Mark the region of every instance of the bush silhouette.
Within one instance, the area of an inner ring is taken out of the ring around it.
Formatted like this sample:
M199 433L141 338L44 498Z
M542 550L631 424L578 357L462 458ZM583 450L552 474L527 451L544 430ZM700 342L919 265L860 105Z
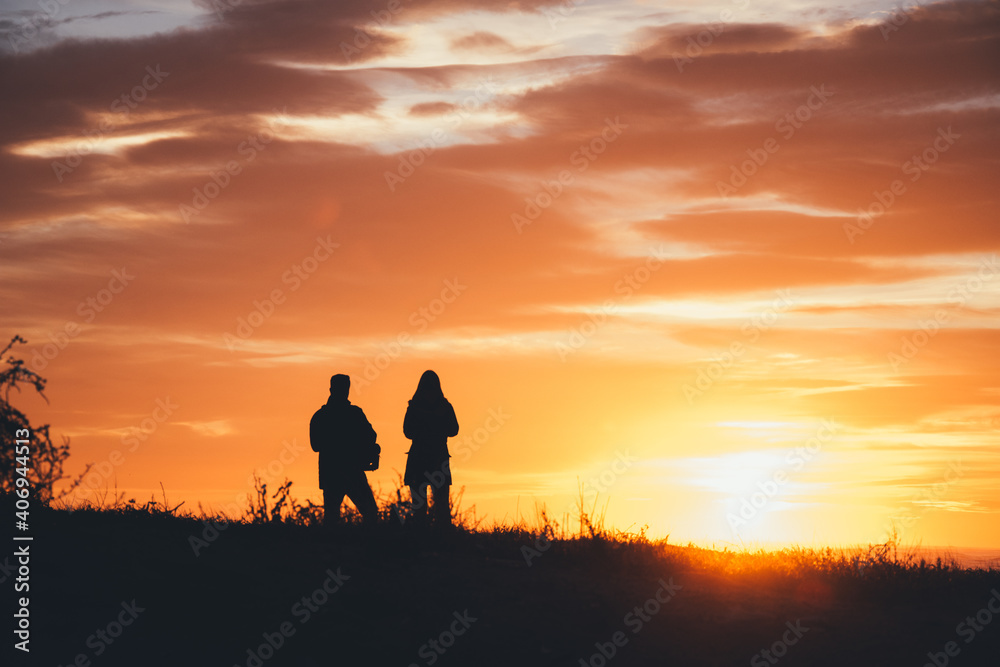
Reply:
M25 366L24 361L16 357L11 351L15 345L28 343L20 336L16 334L0 353L0 357L6 364L0 372L0 493L9 494L14 492L19 468L28 467L27 474L35 500L48 504L56 497L54 486L59 480L64 479L63 464L69 456L70 440L64 436L60 445L51 441L49 425L33 426L25 414L10 404L11 390L21 391L21 385L31 386L47 401L44 391L47 380ZM15 441L24 439L25 431L29 432L30 454L19 461L16 454ZM59 497L66 495L80 482L82 474L68 489L60 493Z

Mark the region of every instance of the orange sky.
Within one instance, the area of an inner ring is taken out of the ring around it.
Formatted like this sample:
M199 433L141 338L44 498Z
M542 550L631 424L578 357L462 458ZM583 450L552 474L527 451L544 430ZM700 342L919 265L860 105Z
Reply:
M72 440L71 473L92 461L108 473L90 478L144 500L162 483L172 501L218 508L247 493L252 472L293 480L295 496L319 500L315 454L308 449L308 422L336 371L353 376L352 400L366 410L383 446L382 468L368 478L388 493L406 464L402 417L422 370L436 369L462 426L451 445L455 483L465 486L464 504L493 519L534 518L536 502L560 518L577 498L578 483L608 506L608 522L680 541L843 544L881 540L894 519L906 543L1000 548L1000 428L998 157L1000 10L995 2L942 2L895 13L888 2L854 2L832 11L818 3L520 2L244 2L155 7L142 13L108 0L63 7L50 17L30 2L0 17L0 202L0 304L5 332L30 340L22 355L49 381L49 404L24 394L17 406Z

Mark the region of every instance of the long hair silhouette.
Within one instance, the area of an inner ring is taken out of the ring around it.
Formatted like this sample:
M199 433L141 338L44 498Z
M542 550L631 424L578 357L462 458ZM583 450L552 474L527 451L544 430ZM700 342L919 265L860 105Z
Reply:
M427 370L422 374L412 399L414 401L422 403L429 403L443 401L444 397L439 376L432 370Z
M438 525L450 525L450 488L452 480L447 442L448 438L457 435L459 427L453 406L443 394L439 377L433 370L427 370L422 375L406 411L403 423L403 434L412 441L407 457L403 483L409 486L414 518L421 522L427 518L427 488L432 488L434 519Z

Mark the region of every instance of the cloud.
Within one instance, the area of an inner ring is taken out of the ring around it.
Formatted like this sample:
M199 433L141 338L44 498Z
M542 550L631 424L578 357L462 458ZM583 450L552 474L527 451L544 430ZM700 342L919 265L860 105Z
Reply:
M810 35L808 31L788 25L770 23L748 24L716 22L708 24L677 24L640 30L636 44L640 45L633 53L644 59L697 57L706 52L712 54L749 52L754 53L780 51L804 45Z
M514 48L507 40L493 33L485 31L480 31L452 40L451 44L451 48L457 50L482 51L509 51Z
M222 420L187 422L174 422L176 425L185 426L193 430L197 435L205 437L218 437L227 436L236 433L236 431L227 419Z
M706 25L622 4L606 32L583 5L552 32L540 10L554 3L403 2L395 13L384 2L245 2L218 16L209 7L185 28L140 37L56 40L0 61L7 119L0 127L0 267L4 313L39 349L73 321L82 329L49 367L78 386L111 363L155 370L147 387L184 386L204 412L184 424L210 435L253 432L258 410L216 394L221 386L250 386L255 376L288 387L323 365L357 368L404 332L413 336L412 362L453 364L471 377L505 372L504 362L551 388L568 378L573 363L624 384L649 380L652 410L698 411L685 403L680 387L737 339L746 308L778 289L791 290L798 300L706 397L706 411L753 405L765 411L836 415L867 434L903 427L943 439L949 414L973 432L995 415L996 285L987 281L948 326L897 374L886 359L968 276L963 263L1000 249L994 164L998 149L1000 15L991 3L948 2L917 8L888 40L870 19L753 23L737 15L679 69L676 59ZM77 309L106 288L111 271L124 265L138 277L87 323ZM567 363L554 350L609 300L616 309ZM222 337L250 318L262 318L243 351L229 352ZM470 286L453 304L437 305L445 278ZM319 237L340 245L328 261L310 261ZM654 249L666 257L655 272L640 273ZM529 215L531 223L518 229L511 217ZM200 207L187 222L181 207Z

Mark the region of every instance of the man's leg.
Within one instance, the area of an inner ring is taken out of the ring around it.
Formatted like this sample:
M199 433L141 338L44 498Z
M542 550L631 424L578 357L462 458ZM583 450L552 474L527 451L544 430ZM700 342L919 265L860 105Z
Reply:
M339 484L334 487L332 486L323 490L324 508L324 526L332 527L340 524L340 508L343 502L345 491L342 485Z
M347 495L355 505L362 516L365 523L372 523L378 518L378 508L372 491L364 472L359 472L358 477L352 480L351 486L348 491Z

